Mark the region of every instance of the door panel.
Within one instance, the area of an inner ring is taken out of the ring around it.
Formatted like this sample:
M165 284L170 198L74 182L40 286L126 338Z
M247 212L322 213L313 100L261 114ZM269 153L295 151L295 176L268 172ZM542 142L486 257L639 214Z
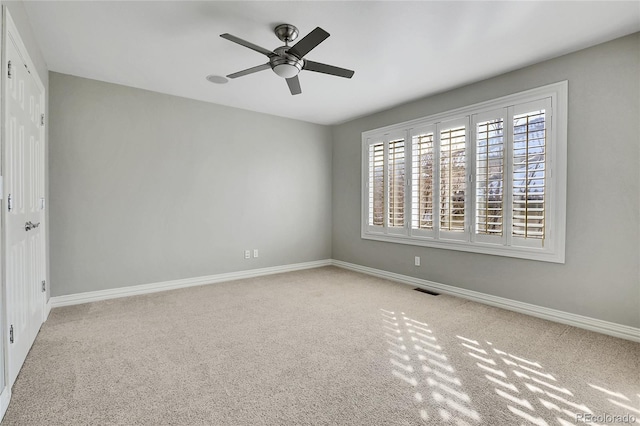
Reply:
M13 384L43 321L44 309L44 295L41 282L45 279L46 264L44 246L44 204L39 201L44 199L44 135L41 119L44 103L44 94L42 85L28 67L22 45L14 28L10 28L5 39L5 64L11 63L11 77L4 75L6 93L4 106L6 129L4 141L4 155L3 172L5 183L5 250L6 260L5 277L8 327L13 327L13 342L8 343L9 386ZM34 227L25 225L30 222Z

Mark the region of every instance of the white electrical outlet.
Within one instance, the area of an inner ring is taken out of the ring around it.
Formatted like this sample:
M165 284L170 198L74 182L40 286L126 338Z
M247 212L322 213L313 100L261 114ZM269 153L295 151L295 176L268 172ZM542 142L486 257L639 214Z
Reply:
M253 256L254 258L258 258L259 257L259 253L258 249L254 249L253 252Z
M251 254L250 250L245 250L244 253L244 257L245 259L249 259L251 258Z
M416 266L420 266L420 264L421 260L419 256L415 256L414 265Z

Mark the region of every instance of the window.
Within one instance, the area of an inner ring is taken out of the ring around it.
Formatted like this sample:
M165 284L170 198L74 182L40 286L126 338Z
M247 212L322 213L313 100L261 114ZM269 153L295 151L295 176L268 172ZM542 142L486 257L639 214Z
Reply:
M433 215L434 201L434 140L434 135L433 130L419 132L412 137L412 156L413 160L412 167L412 231L417 235L430 235L434 228L434 219ZM416 233L420 231L424 232L421 234Z
M362 238L562 263L564 258L566 179L566 130L567 82L563 82L428 117L363 133L363 197Z
M466 229L465 200L465 194L467 179L466 173L467 169L466 160L466 142L467 126L449 123L441 126L440 135L439 188L439 225L441 237L456 239L463 235Z
M368 219L368 223L373 227L383 226L384 212L384 145L382 142L374 143L369 146L369 179L368 186L369 190Z
M475 231L477 235L503 236L503 223L504 153L504 121L501 117L478 123L476 129L476 226Z
M405 164L405 148L403 139L389 141L389 174L389 186L388 191L389 197L389 207L388 212L389 222L389 226L393 228L404 228L404 214Z

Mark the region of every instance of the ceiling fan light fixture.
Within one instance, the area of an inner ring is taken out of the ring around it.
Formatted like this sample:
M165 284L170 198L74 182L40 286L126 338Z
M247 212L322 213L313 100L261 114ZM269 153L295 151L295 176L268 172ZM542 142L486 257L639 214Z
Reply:
M274 50L275 55L270 58L270 64L273 71L279 76L286 79L295 77L302 69L304 64L304 61L292 55L287 53L289 47L285 46L282 46Z
M274 65L273 70L277 75L286 79L294 77L300 72L300 68L295 65L287 63L282 64Z

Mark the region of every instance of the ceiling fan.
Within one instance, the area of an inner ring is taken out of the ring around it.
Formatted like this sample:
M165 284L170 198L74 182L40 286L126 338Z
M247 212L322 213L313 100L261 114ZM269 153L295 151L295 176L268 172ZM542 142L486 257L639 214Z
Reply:
M285 45L271 51L227 33L219 35L223 38L263 54L269 58L269 62L241 71L226 76L233 79L271 68L278 76L285 78L292 95L301 94L301 90L298 73L303 70L312 71L346 78L350 78L354 75L354 71L304 59L304 56L331 35L318 26L293 46L288 45L298 37L299 32L297 28L290 24L282 24L275 27L274 31L276 35Z

